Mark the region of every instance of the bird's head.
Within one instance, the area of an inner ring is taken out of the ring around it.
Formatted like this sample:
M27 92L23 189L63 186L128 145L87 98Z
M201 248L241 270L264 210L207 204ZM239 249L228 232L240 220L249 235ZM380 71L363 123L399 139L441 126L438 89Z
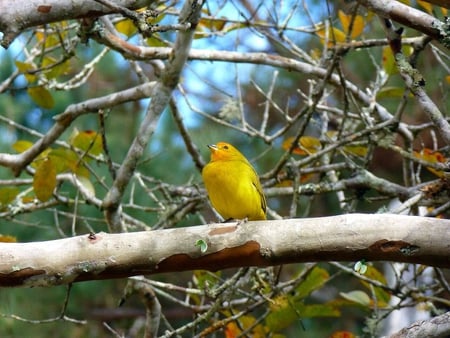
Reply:
M243 160L247 161L243 155L236 148L230 144L225 142L218 142L217 144L213 144L209 145L208 146L211 152L211 161L217 161L224 160L222 161L233 160Z

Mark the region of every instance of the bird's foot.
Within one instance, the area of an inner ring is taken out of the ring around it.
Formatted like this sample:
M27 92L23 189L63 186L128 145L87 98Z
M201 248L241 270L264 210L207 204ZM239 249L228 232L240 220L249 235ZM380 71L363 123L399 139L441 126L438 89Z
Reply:
M237 222L236 226L239 226L240 224L247 223L248 221L248 217L243 218L245 219L238 219Z

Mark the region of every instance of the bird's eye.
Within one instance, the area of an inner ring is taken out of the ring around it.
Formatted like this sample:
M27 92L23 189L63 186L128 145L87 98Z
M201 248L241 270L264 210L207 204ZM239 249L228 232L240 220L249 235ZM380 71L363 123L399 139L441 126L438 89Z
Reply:
M223 149L227 150L228 148L228 146L226 145L222 147L224 148Z

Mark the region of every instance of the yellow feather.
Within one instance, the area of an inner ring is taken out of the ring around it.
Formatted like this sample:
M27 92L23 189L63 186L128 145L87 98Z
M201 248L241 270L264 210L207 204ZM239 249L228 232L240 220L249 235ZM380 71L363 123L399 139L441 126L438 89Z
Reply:
M230 219L266 220L266 202L258 175L247 159L233 146L224 142L220 142L215 145L208 145L211 152L211 161L203 168L202 175L208 195L212 205L215 209L225 220Z

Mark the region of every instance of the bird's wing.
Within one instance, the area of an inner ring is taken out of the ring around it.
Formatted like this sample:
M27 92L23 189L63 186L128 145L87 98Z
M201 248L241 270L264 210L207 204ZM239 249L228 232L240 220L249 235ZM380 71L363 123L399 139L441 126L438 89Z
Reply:
M258 192L260 196L261 202L261 207L264 213L266 213L267 206L265 196L260 182L255 170L252 168L255 172L255 176L252 182L252 183Z

